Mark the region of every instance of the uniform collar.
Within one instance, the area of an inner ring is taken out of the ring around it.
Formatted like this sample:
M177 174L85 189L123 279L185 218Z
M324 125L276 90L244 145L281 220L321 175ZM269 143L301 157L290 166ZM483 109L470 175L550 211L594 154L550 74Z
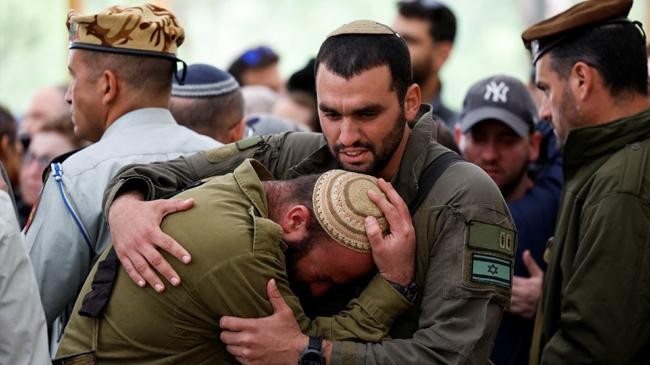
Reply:
M418 182L420 174L429 158L430 149L426 148L432 141L435 141L434 132L434 121L432 115L432 106L422 103L415 119L409 122L409 126L411 130L405 151L400 164L398 172L392 177L391 182L405 202L409 203L416 196L418 189Z
M144 108L131 111L123 115L114 121L103 134L100 140L110 139L114 134L116 136L125 130L131 128L155 128L154 125L175 125L177 124L169 110L164 108Z
M575 168L580 166L602 156L611 154L628 144L645 139L650 137L650 109L643 112L616 120L605 124L575 129L569 132L567 139L563 147L564 163L566 168Z
M263 217L268 217L268 204L265 191L264 190L261 182L274 179L271 173L262 165L258 161L251 159L247 159L235 169L233 173L236 181L239 187L253 205L259 214Z

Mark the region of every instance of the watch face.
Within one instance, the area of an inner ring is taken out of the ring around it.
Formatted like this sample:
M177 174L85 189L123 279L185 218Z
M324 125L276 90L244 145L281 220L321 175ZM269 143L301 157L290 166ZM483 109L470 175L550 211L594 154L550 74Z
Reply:
M307 349L306 351L301 354L299 364L302 365L324 365L324 360L322 356L321 352L313 349Z

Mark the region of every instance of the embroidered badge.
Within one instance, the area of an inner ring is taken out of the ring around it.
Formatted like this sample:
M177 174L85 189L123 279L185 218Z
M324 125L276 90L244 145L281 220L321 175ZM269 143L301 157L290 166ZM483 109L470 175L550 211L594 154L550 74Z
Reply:
M511 281L511 272L510 261L491 255L475 253L472 254L471 275L471 280L477 282L486 283L500 286L510 288L512 284Z

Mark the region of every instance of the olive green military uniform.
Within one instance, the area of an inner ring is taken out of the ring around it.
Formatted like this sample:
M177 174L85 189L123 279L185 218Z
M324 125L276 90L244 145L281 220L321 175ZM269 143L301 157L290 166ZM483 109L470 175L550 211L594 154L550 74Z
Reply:
M112 295L102 318L97 320L98 326L96 356L100 364L212 364L237 363L219 340L219 321L221 316L257 317L270 315L273 311L266 296L266 284L269 278L275 278L281 292L294 312L303 331L317 335L340 339L364 338L368 341L378 341L388 332L390 319L411 306L400 294L383 280L373 280L370 285L384 296L381 302L375 301L373 297L363 296L352 302L348 310L338 316L311 321L303 314L296 296L291 293L287 279L281 226L268 219L268 205L260 179L270 179L270 174L255 161L247 160L231 174L210 179L202 185L179 194L179 198L194 197L196 204L191 210L170 215L162 222L162 228L190 251L194 259L190 266L171 261L182 279L182 286L169 288L160 295L150 288L142 289L133 284L123 269L118 273ZM58 356L91 350L95 320L75 314L66 329ZM80 298L89 292L96 268L85 285ZM81 298L74 312L78 312Z
M565 183L554 240L547 251L550 261L545 277L542 306L543 315L539 347L543 352L541 364L647 364L650 356L650 110L642 113L603 125L578 129L570 132L564 147Z
M392 338L374 344L349 341L335 341L332 362L338 364L370 364L461 363L482 364L486 363L500 320L502 309L509 304L513 253L515 238L513 224L506 205L496 185L481 169L469 163L463 162L451 165L437 182L413 217L417 243L415 280L420 289L417 303L393 324L390 334ZM105 210L119 191L137 189L149 199L163 196L205 177L230 171L245 157L257 158L277 176L284 178L319 172L338 167L321 133L288 133L254 140L248 140L174 161L169 164L155 164L135 166L126 169L112 181L105 197ZM392 179L392 183L407 204L417 195L419 177L430 162L448 150L436 142L434 123L428 106L423 105L418 120L411 125L412 130L399 170ZM371 286L362 292L379 303L383 302L382 294Z

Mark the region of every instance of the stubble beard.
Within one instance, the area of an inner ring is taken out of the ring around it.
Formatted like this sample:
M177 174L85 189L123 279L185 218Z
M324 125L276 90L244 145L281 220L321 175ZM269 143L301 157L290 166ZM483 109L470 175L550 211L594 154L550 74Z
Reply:
M356 142L350 146L346 146L339 144L330 147L330 152L334 155L337 160L338 164L346 170L375 176L379 174L386 166L399 146L404 135L404 127L407 122L404 117L403 109L400 113L390 132L384 140L382 146L373 145L371 142L361 141ZM346 147L365 148L372 154L373 158L368 166L362 165L353 165L345 163L340 159L339 154L341 150Z

